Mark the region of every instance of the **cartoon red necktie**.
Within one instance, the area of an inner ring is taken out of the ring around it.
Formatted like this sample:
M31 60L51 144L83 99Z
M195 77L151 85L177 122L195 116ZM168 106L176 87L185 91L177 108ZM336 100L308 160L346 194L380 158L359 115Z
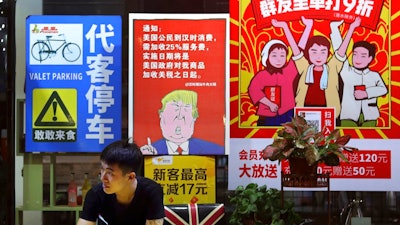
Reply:
M178 145L177 151L179 155L183 155L182 154L183 149L179 146Z

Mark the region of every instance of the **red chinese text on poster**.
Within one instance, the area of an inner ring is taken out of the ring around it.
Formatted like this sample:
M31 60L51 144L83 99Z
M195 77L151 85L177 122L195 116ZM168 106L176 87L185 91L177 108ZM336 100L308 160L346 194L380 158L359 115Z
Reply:
M225 110L225 86L227 58L226 52L227 40L227 20L222 18L192 19L188 14L185 19L133 19L133 39L132 60L133 68L132 72L133 80L133 132L135 141L141 146L163 140L166 136L160 127L160 112L163 106L162 99L168 95L180 90L195 92L197 99L197 105L192 106L198 110L198 117L193 120L194 131L192 137L216 144L221 147L214 154L224 154L225 132L224 120Z
M339 166L327 166L322 163L318 165L318 173L330 173L330 178L353 178L357 179L368 178L391 178L391 152L388 150L360 150L356 152L344 152L350 163L343 162L342 160ZM286 160L281 161L281 171L277 166L276 162L262 159L262 150L243 149L238 153L240 164L236 167L239 171L239 178L245 177L250 178L258 178L277 179L280 172L290 173L289 162Z
M331 178L372 178L370 179L379 178L384 178L391 179L391 154L389 150L375 151L377 150L360 150L360 151L349 153L344 151L344 153L349 159L350 164L342 161L339 166L327 166L323 164L318 164L318 173L329 173ZM290 173L289 165L287 161L282 161L282 170L285 173Z
M259 150L252 150L254 149L246 150L244 149L239 152L239 161L244 163L239 165L238 164L239 176L240 178L244 177L253 178L268 178L277 179L279 171L277 165L268 161L267 161L262 158L263 152ZM253 162L258 162L254 164ZM233 154L232 152L229 154Z

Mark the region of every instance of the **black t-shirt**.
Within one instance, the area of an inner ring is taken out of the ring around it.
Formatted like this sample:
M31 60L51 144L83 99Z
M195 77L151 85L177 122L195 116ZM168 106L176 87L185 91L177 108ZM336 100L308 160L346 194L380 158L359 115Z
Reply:
M99 216L99 224L118 225L144 225L147 220L151 220L164 218L163 191L161 186L152 180L144 177L137 177L137 188L135 192L135 196L129 206L122 205L117 202L115 194L106 194L103 190L101 183L89 190L86 196L82 213L80 217L83 219L90 221L95 221ZM104 223L103 219L108 223Z

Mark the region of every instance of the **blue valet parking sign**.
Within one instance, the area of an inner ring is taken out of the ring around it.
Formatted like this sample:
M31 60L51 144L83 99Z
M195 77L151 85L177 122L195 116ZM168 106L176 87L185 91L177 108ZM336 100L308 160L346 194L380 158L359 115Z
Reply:
M108 144L121 138L121 87L122 29L121 16L29 16L26 21L26 152L99 152Z

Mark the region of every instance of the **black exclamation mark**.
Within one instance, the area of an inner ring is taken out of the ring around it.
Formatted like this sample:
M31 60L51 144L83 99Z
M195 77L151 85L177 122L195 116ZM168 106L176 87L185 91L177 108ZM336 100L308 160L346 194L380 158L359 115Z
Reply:
M53 117L53 121L57 121L56 110L57 112L57 102L55 101L53 102L52 103L54 116Z

